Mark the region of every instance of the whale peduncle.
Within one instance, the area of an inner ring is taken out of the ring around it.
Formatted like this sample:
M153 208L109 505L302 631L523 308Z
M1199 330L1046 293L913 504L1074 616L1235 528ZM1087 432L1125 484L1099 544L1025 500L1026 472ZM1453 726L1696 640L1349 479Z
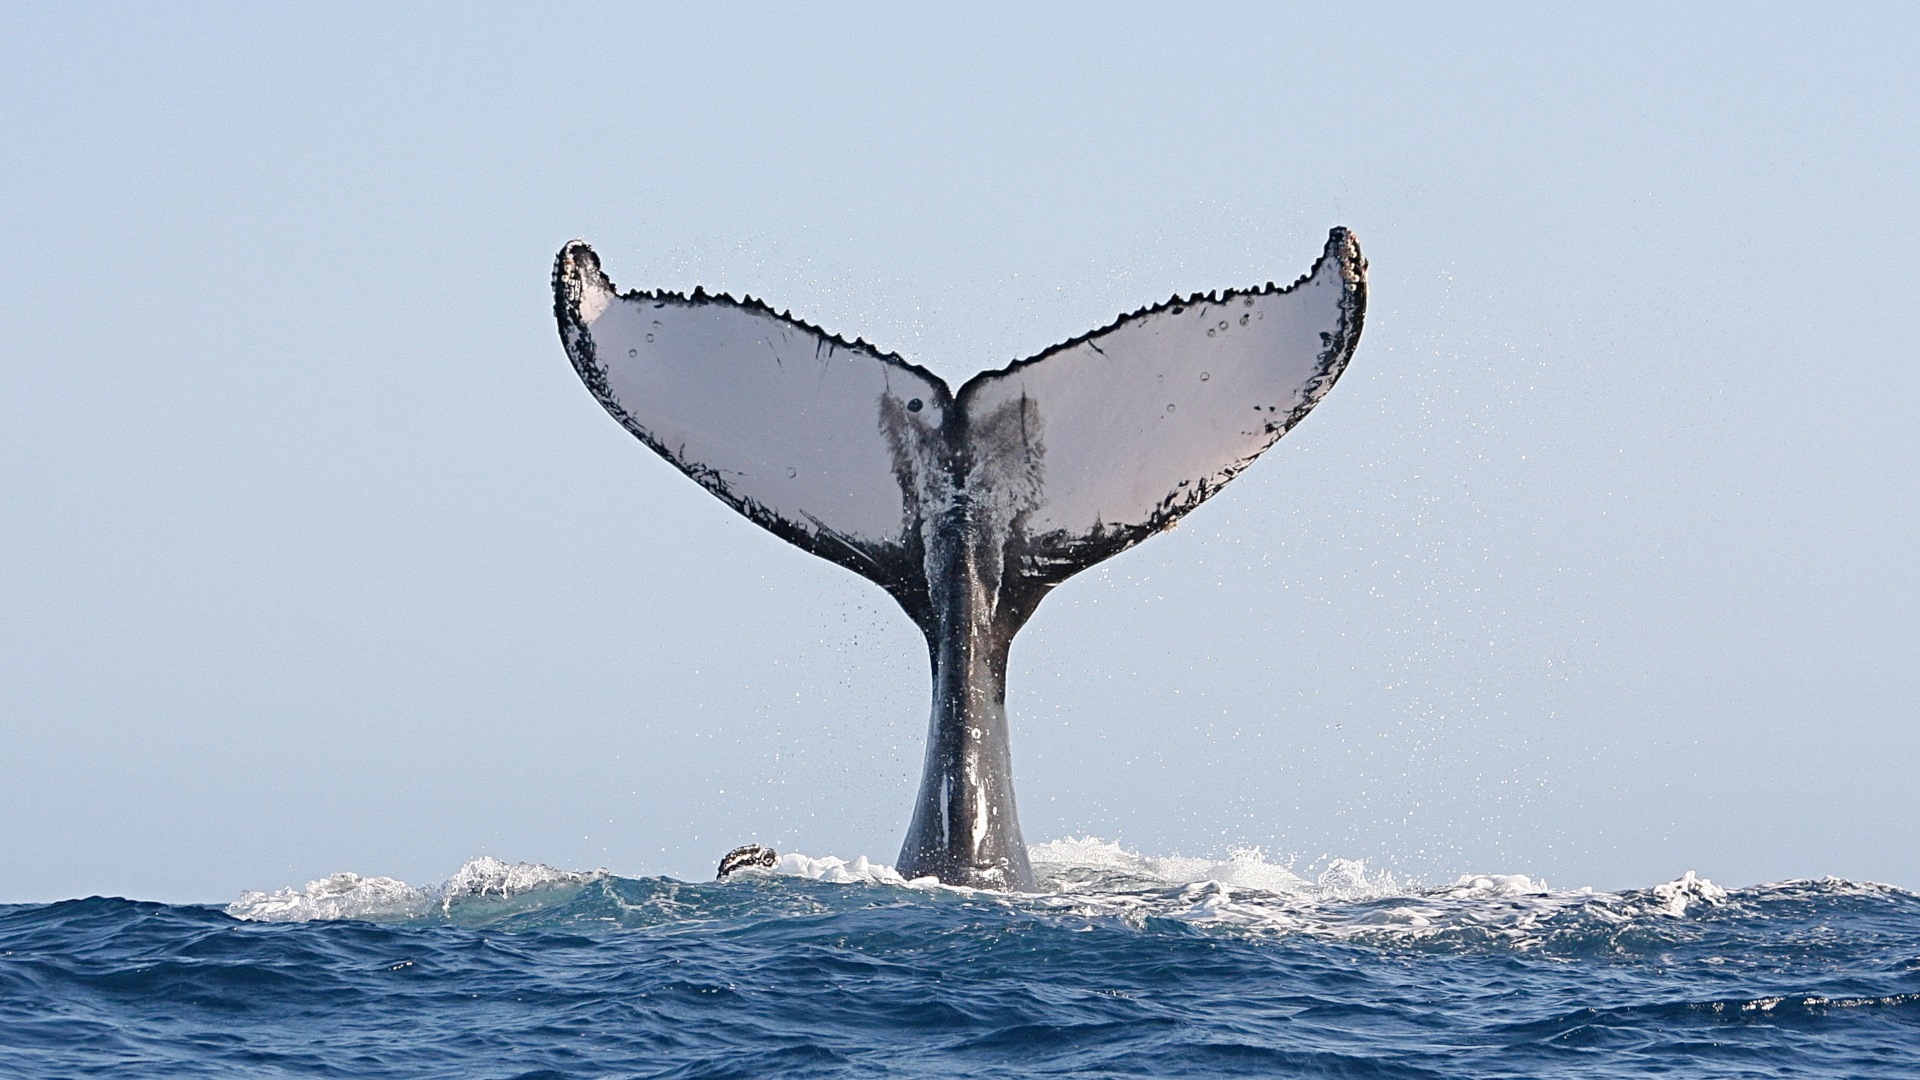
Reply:
M922 780L897 867L907 877L933 876L944 883L1005 890L1032 890L1034 881L1018 821L1012 778L1005 687L1009 646L1028 613L1002 595L1003 540L989 514L981 514L963 492L934 532L927 559L932 610L924 626L931 663L932 703Z

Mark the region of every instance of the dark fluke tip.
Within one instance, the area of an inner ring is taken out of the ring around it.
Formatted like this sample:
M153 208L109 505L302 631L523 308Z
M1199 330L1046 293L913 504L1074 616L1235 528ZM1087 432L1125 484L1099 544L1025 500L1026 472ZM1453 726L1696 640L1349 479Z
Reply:
M751 868L771 868L776 864L778 857L774 850L763 845L749 844L735 849L726 854L720 862L716 880L724 880L736 871Z

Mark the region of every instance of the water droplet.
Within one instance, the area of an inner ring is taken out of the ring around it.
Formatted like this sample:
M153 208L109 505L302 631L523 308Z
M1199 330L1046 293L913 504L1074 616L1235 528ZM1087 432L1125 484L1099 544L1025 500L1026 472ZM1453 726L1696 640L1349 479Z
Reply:
M655 334L649 333L645 335L646 342L651 343L655 340L654 335Z
M1209 381L1210 377L1210 373L1206 372L1202 372L1200 376L1200 380L1204 382Z
M637 357L637 348L629 349L629 357Z
M789 467L786 471L788 478L793 478L797 477L797 469Z
M1207 332L1207 336L1211 338L1216 336L1216 330L1211 328Z
M909 412L920 412L923 406L921 399L915 398L909 400L906 406Z
M1172 403L1169 403L1166 408L1166 412L1170 413L1174 412L1176 408L1176 405Z
M1253 306L1255 300L1251 297L1244 298L1244 306L1249 307Z
M1229 328L1229 323L1223 319L1218 325L1218 329L1225 330Z

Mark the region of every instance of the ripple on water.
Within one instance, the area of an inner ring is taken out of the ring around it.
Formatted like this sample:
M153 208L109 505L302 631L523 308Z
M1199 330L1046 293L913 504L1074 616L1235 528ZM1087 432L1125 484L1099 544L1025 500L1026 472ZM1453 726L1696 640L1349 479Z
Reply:
M10 1075L696 1076L1241 1075L1426 1077L1559 1076L1895 1076L1920 1055L1920 898L1891 887L1827 880L1726 890L1693 876L1617 893L1556 889L1524 875L1478 875L1422 886L1347 863L1329 863L1310 876L1247 851L1223 860L1151 858L1094 840L1037 845L1033 854L1045 891L1017 896L905 881L879 863L793 856L725 883L692 883L476 860L439 886L340 873L299 888L246 894L225 910L100 898L0 908L0 1071Z

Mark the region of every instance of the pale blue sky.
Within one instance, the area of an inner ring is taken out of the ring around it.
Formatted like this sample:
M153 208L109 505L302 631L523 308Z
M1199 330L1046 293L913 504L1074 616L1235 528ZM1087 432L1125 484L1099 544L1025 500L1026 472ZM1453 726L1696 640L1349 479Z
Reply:
M892 860L919 770L927 680L918 636L878 589L751 527L624 434L577 383L554 335L547 273L561 243L586 236L621 286L732 289L902 352L955 382L1170 295L1297 276L1336 223L1355 229L1374 267L1368 330L1346 378L1298 430L1182 526L1058 590L1018 641L1010 674L1016 785L1029 840L1093 833L1146 850L1352 856L1409 873L1522 872L1562 885L1644 886L1692 868L1727 885L1824 873L1920 887L1918 368L1920 18L1905 4L1807 11L1745 4L1683 8L1159 7L757 9L354 7L8 5L0 23L0 902L102 893L213 901L346 869L436 881L473 854L699 877L734 843Z

